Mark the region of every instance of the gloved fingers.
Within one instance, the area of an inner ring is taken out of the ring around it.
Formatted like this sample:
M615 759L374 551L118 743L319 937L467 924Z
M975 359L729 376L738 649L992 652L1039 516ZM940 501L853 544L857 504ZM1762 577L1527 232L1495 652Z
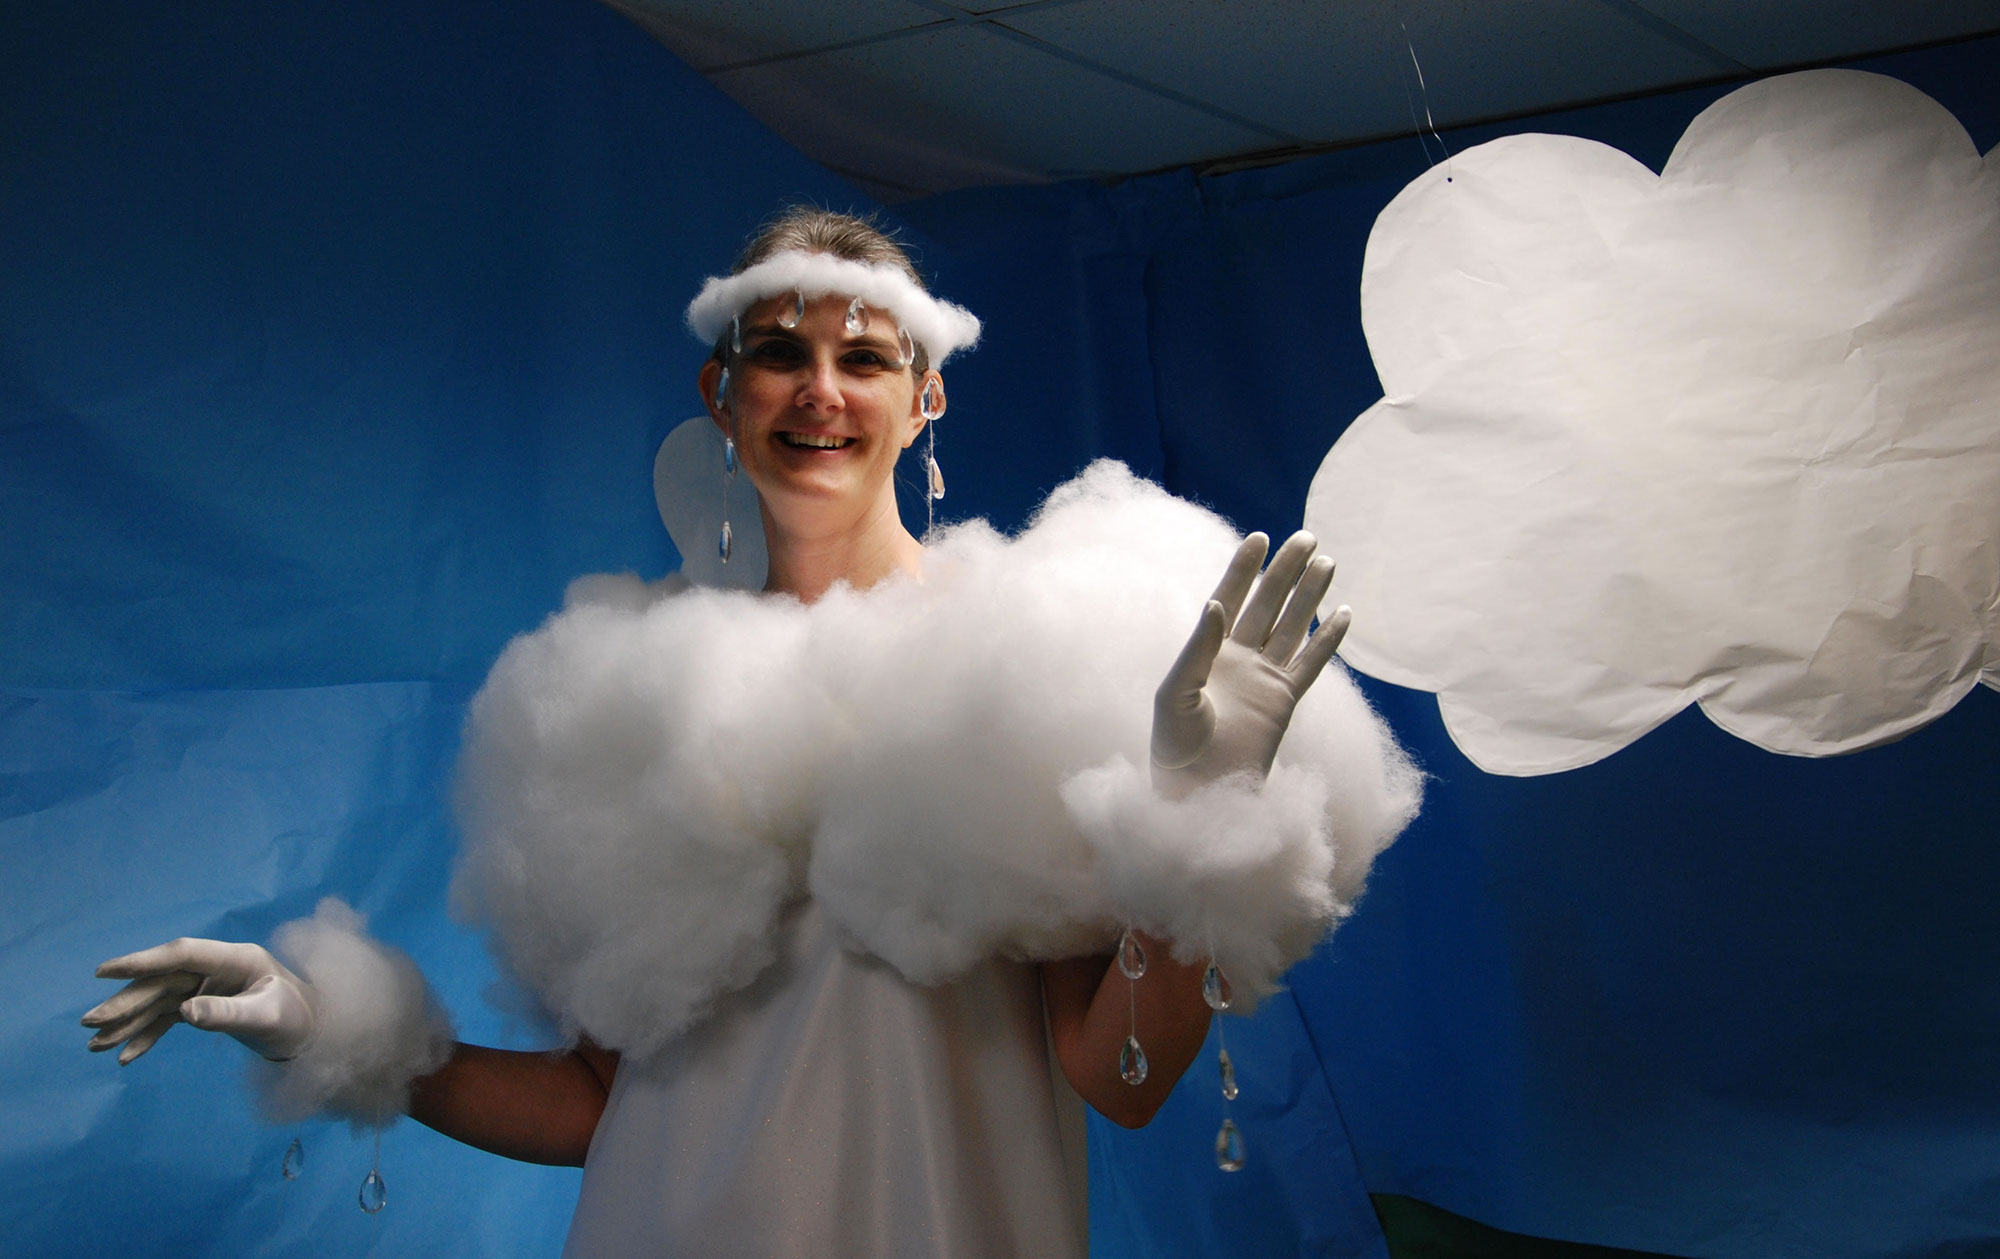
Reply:
M1343 604L1336 608L1330 616L1323 620L1307 642L1298 659L1287 671L1292 680L1295 696L1301 696L1322 674L1343 640L1352 620L1352 609Z
M145 1053L173 1026L180 1021L177 1010L169 1010L161 1015L129 1040L117 1057L121 1066L126 1065Z
M1196 760L1213 735L1215 712L1203 690L1226 637L1224 608L1213 599L1205 605L1196 628L1156 692L1149 755L1156 766L1178 769Z
M1252 591L1229 637L1238 643L1260 652L1264 649L1286 600L1296 585L1314 553L1316 542L1310 533L1299 531L1291 536L1277 551Z
M268 1059L283 1060L297 1056L313 1038L317 1017L303 984L287 974L274 973L263 977L241 994L221 996L198 995L182 1003L178 1012L184 1021L203 1030L229 1034Z
M1210 598L1223 607L1225 626L1235 622L1263 563L1269 544L1267 535L1254 531L1243 539L1227 565L1220 581Z
M246 984L256 955L264 952L259 946L196 938L180 938L157 946L101 962L94 973L100 978L133 979L174 971L191 971L205 976L238 974Z
M178 1007L181 1018L192 1026L203 1030L241 1036L261 1037L282 1027L285 991L279 977L274 974L262 977L239 995L197 995L186 1000Z
M1334 571L1333 561L1325 555L1314 555L1292 591L1264 649L1266 658L1282 669L1291 663L1308 634L1312 619L1331 584Z
M156 1006L165 1007L176 1005L199 986L203 977L186 971L174 971L133 980L111 997L90 1010L80 1019L84 1026L102 1029L108 1035L116 1026L130 1023L142 1011Z
M1196 706L1226 636L1226 607L1212 598L1204 607L1196 626L1156 692L1156 710L1164 706L1174 711L1184 711Z
M95 1026L96 1030L86 1046L91 1052L102 1052L126 1041L162 1015L178 1009L185 994L170 990L155 995L153 1000L131 1009L113 1021L88 1026Z

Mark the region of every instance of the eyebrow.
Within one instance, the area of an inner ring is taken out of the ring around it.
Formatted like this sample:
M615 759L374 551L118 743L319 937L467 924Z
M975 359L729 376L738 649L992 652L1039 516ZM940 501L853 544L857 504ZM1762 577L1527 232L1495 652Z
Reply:
M795 345L803 345L806 340L794 329L788 329L774 322L760 322L742 327L741 334L746 340L754 336L769 340L782 340ZM844 348L867 348L888 352L891 357L897 357L901 348L893 339L875 334L847 335L841 341Z

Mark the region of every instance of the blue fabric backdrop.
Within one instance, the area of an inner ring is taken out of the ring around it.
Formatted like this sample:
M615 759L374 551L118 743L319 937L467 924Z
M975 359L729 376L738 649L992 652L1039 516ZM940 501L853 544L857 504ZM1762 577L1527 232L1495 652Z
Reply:
M77 1017L111 988L87 977L100 957L182 933L258 939L329 892L346 896L425 966L473 1040L545 1044L498 993L480 944L443 917L451 839L443 799L464 701L505 639L541 620L576 573L676 563L650 504L651 449L693 407L698 348L679 328L680 305L759 217L792 198L862 204L594 0L374 0L83 6L26 0L0 16L0 892L0 1238L23 1254L555 1254L577 1174L503 1163L404 1123L383 1142L391 1208L371 1222L352 1205L370 1147L329 1124L264 1129L234 1082L246 1056L231 1042L179 1032L132 1069L83 1055ZM1429 696L1371 691L1434 776L1427 815L1383 860L1363 910L1258 1019L1229 1026L1252 1165L1223 1178L1205 1154L1220 1112L1207 1059L1148 1131L1093 1130L1093 1239L1099 1254L1382 1254L1365 1193L1401 1191L1518 1231L1714 1256L1921 1254L2000 1233L2000 1088L1989 1066L2000 1010L1990 892L2000 861L1982 808L2000 717L1988 691L1904 744L1831 763L1773 758L1685 716L1592 770L1524 782L1480 775L1445 740ZM943 290L989 319L988 342L954 371L939 451L953 488L945 507L1012 523L1091 456L1112 453L1253 528L1293 528L1318 457L1378 392L1354 309L1362 244L1375 213L1423 163L1414 140L1239 175L965 193L901 208ZM1956 110L1984 149L2000 137L1993 41L1885 63ZM1659 163L1709 91L1547 119ZM293 1135L309 1153L299 1182L276 1173Z

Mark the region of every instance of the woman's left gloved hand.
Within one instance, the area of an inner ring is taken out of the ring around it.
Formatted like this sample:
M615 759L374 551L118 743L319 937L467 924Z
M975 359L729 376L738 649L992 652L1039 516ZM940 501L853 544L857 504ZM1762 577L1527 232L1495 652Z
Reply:
M97 1052L121 1045L119 1060L123 1065L142 1055L178 1021L203 1030L227 1033L268 1060L281 1061L297 1057L311 1041L317 1025L315 993L309 985L261 945L194 938L183 938L101 963L96 970L97 977L130 980L126 987L82 1017L84 1025L97 1030L88 1047Z
M1267 776L1296 704L1325 668L1340 643L1352 615L1343 605L1308 635L1313 616L1331 584L1334 564L1317 553L1314 536L1301 530L1285 542L1259 577L1269 540L1262 533L1249 534L1233 556L1191 636L1156 693L1151 745L1152 777L1156 789L1169 798L1182 798L1199 787L1232 775Z

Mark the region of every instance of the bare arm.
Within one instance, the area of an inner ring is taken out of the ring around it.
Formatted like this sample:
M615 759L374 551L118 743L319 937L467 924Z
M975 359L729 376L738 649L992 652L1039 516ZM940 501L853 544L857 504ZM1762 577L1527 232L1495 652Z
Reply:
M550 1052L509 1051L459 1043L445 1067L413 1082L409 1114L418 1121L460 1142L517 1160L550 1165L581 1166L604 1108L619 1059L616 1053L586 1042L571 1050Z
M1176 963L1166 942L1135 932L1147 954L1148 966L1141 980L1129 981L1107 957L1088 957L1043 963L1040 968L1052 1039L1059 1062L1072 1088L1099 1113L1123 1127L1136 1128L1148 1123L1204 1045L1211 1014L1199 991L1203 967ZM1137 1086L1128 1083L1120 1076L1119 1055L1127 1035L1132 1032L1136 1004L1136 1034L1149 1062L1147 1077Z

